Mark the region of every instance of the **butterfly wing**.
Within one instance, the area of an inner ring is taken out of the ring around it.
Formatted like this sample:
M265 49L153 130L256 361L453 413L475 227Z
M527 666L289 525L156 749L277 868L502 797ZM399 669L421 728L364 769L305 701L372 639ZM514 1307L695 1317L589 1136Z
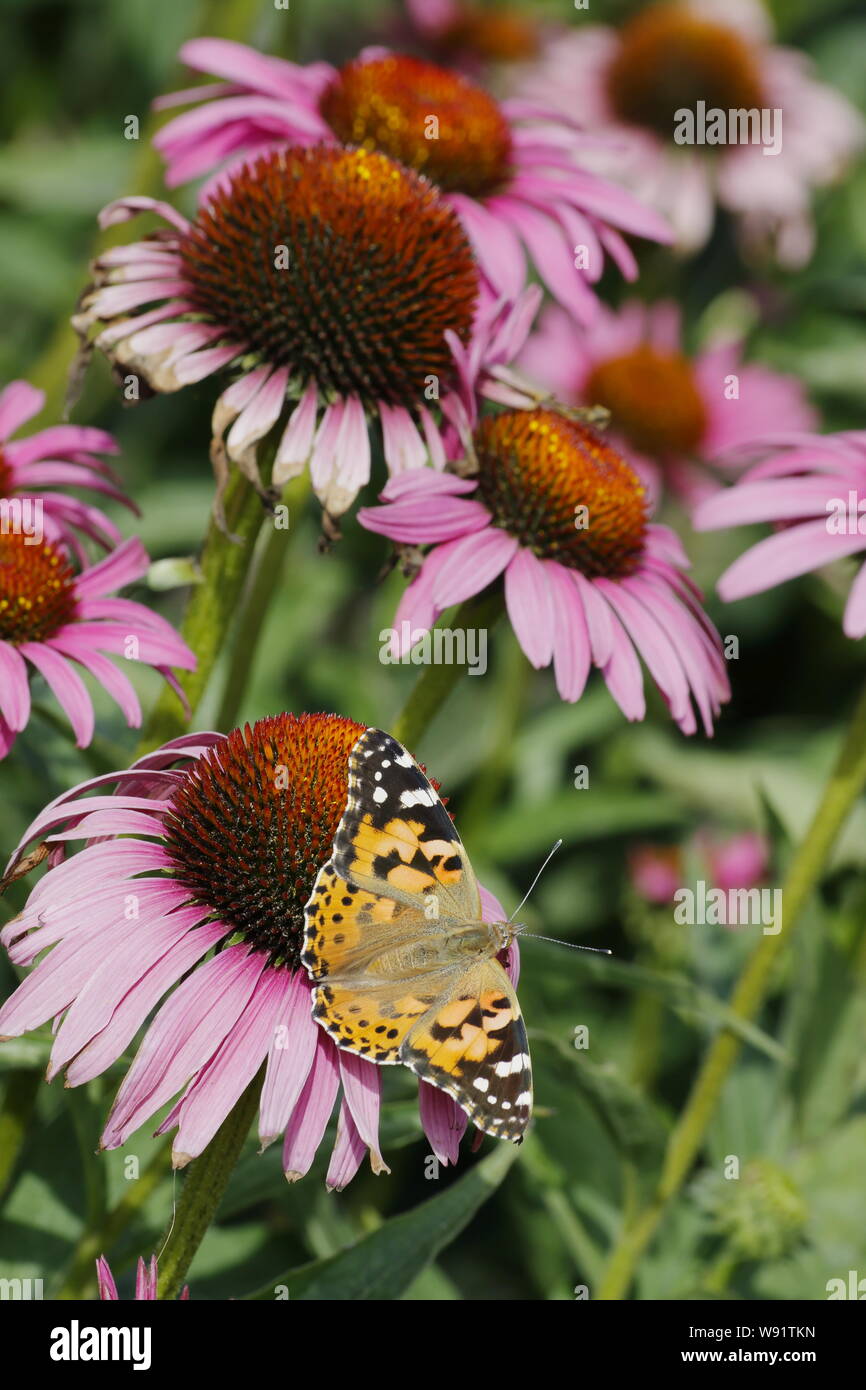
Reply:
M450 996L441 999L415 1022L400 1049L400 1059L420 1077L451 1095L481 1131L520 1143L532 1112L532 1073L526 1031L516 994L502 965L493 957L483 960L451 982Z
M384 731L369 728L356 742L349 756L349 786L347 806L334 840L332 859L336 872L346 880L374 892L425 910L428 919L449 918L458 923L481 920L481 905L477 882L455 827L433 787L404 747Z
M443 970L431 938L433 925L419 908L363 888L340 877L330 863L323 866L306 909L305 945L301 958L314 983L313 1015L338 1044L381 1064L399 1063L399 1048L419 1016L427 1012L450 981L453 971Z
M367 729L350 751L348 803L335 838L331 861L322 868L305 909L306 929L302 960L314 983L313 1014L337 1044L381 1064L404 1063L422 1078L452 1096L480 1129L501 1138L520 1141L532 1111L532 1081L526 1033L516 995L503 967L494 956L473 961L448 956L444 946L448 928L481 920L481 901L475 877L454 825L435 791L406 749L383 730Z

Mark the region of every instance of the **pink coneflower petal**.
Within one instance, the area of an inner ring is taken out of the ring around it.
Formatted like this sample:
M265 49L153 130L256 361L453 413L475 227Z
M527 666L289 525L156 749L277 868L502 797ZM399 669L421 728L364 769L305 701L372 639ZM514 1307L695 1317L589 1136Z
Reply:
M161 904L153 903L149 912L142 912L134 918L132 940L122 940L114 950L105 949L101 961L66 1013L54 1041L48 1073L49 1080L58 1074L107 1025L124 998L153 962L159 960L201 921L201 908L179 908L166 917Z
M338 1092L340 1075L336 1050L320 1029L316 1050L308 1077L286 1130L283 1152L283 1168L288 1182L296 1181L308 1172L326 1130Z
M576 269L568 245L554 222L526 204L500 197L490 198L489 206L494 213L510 220L516 225L528 248L541 277L548 289L580 323L587 325L593 323L597 310L597 301L588 287L585 279Z
M365 1144L359 1133L346 1097L344 1097L339 1110L336 1139L326 1175L326 1185L329 1191L341 1191L353 1178L359 1169L367 1151Z
M258 89L275 97L293 97L301 89L315 91L329 79L332 69L325 63L316 63L303 67L279 59L267 57L244 45L229 40L213 38L197 38L184 43L177 56L184 64L201 71L209 71L229 81Z
M340 1071L345 1101L363 1144L369 1149L372 1169L377 1174L390 1171L381 1156L378 1143L379 1116L381 1101L381 1070L366 1063L364 1059L344 1051L340 1055Z
M586 623L594 665L604 668L610 659L613 650L614 638L613 624L609 607L593 584L578 572L572 572L571 579L578 590Z
M265 969L256 979L252 994L243 1011L209 1061L199 1072L177 1107L177 1132L173 1147L174 1166L182 1166L203 1151L248 1084L254 1079L269 1049L275 1024L288 985L287 972ZM161 1127L162 1132L171 1127L167 1120Z
M490 522L490 513L483 505L473 500L443 496L437 502L433 516L421 517L411 495L403 502L394 502L386 509L372 508L360 509L358 519L367 529L378 532L397 542L413 544L449 541L484 529Z
M265 963L261 956L249 954L244 946L229 947L192 973L167 1000L151 1024L144 1041L121 1086L102 1136L103 1148L118 1148L146 1117L172 1097L198 1069L206 1065L236 1024L252 995Z
M460 1142L467 1126L467 1116L446 1093L422 1081L419 1087L419 1108L422 1127L439 1162L445 1166L456 1163L459 1155Z
M718 584L719 595L727 602L763 591L787 580L810 572L823 564L862 551L864 539L861 534L839 535L828 533L826 520L805 523L761 540L727 569Z
M600 579L598 586L646 663L653 678L668 702L673 717L686 733L694 732L695 722L689 697L689 686L676 650L665 631L652 612L637 601L624 585Z
M318 389L314 383L310 383L291 415L277 449L272 477L274 485L279 487L302 471L311 453L316 430L318 407Z
M226 437L226 446L230 457L241 460L253 444L266 435L279 418L284 404L285 392L289 373L286 367L273 372L262 385L252 400L238 415Z
M395 635L390 649L394 657L400 657L411 642L411 633L419 634L433 626L443 607L434 600L434 588L440 576L450 569L453 550L460 542L456 540L441 544L426 558L417 576L408 586L400 600L394 618ZM409 644L403 642L404 623L408 625L410 640Z
M43 408L45 401L45 393L22 380L11 382L0 394L0 440L5 441L25 423L39 413Z
M406 471L420 468L426 463L427 453L424 441L414 425L408 412L403 407L393 407L383 403L378 407L382 430L384 454L392 474L399 475Z
M30 695L26 664L16 647L4 641L0 641L0 712L12 730L19 731L26 727L30 714Z
M82 1084L99 1075L124 1052L152 1010L169 988L184 977L185 973L198 963L204 955L225 936L225 925L201 923L194 931L189 931L161 957L152 964L147 972L126 994L115 1010L110 1021L76 1057L67 1068L67 1085L74 1086Z
M152 1255L149 1266L145 1262L140 1256L137 1265L135 1295L136 1300L151 1301L157 1299L157 1261L156 1256Z
M548 567L529 550L519 549L505 570L505 597L509 618L520 643L530 662L536 669L550 664L554 650L554 635L557 623L557 594L554 588L555 581Z
M116 1285L104 1255L97 1258L97 1277L99 1296L101 1301L115 1301L119 1299Z
M571 574L555 562L543 563L550 587L550 601L557 616L552 626L552 650L557 689L562 699L571 702L577 701L584 691L591 667L592 648L583 604ZM525 651L525 642L520 639Z
M498 528L491 526L454 542L447 570L440 571L433 583L433 599L440 610L477 594L502 573L519 548L517 540Z
M289 978L284 999L276 1019L268 1056L267 1068L261 1096L259 1130L263 1148L284 1133L309 1075L321 1030L316 1025L311 1015L309 982L303 971L295 971Z
M19 653L33 664L43 677L72 725L77 747L87 747L93 738L95 715L91 699L80 677L67 660L48 645L32 642L23 642L18 644Z
M627 719L633 722L643 720L646 712L642 673L634 648L616 618L612 616L613 642L611 654L603 669L605 681L611 694Z
M458 193L452 193L448 200L459 213L477 254L484 254L489 277L498 292L514 301L525 287L527 275L526 259L518 237L508 222L498 217L481 203Z

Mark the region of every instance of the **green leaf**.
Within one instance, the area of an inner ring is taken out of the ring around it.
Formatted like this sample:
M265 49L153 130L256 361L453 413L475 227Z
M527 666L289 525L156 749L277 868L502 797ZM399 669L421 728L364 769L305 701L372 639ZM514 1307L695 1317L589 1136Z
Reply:
M583 1051L568 1046L559 1039L542 1034L537 1038L552 1047L560 1058L570 1066L578 1090L595 1111L622 1156L644 1174L650 1177L660 1164L667 1137L667 1130L656 1108L611 1064L600 1065L590 1061Z
M501 1142L496 1150L438 1195L415 1208L388 1221L353 1246L328 1259L287 1272L250 1297L261 1300L273 1299L275 1285L285 1285L292 1299L353 1301L398 1299L409 1291L414 1281L461 1232L502 1181L519 1153L515 1146Z
M569 845L612 837L676 827L685 821L683 809L674 799L661 792L624 789L593 789L592 794L577 790L555 796L539 805L533 805L530 818L524 805L514 805L491 820L486 837L500 860L511 856L530 857L560 837Z

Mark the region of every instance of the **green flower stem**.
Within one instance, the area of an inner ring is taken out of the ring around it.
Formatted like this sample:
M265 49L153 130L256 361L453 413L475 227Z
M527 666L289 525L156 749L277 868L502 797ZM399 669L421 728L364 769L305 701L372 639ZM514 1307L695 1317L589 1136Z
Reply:
M862 692L839 756L811 823L792 862L782 887L783 929L776 935L764 935L747 963L733 992L730 1009L740 1020L752 1020L764 1000L776 961L820 880L838 834L866 783L866 691ZM654 1235L669 1202L679 1190L699 1152L725 1082L742 1046L740 1037L723 1028L710 1047L686 1105L670 1137L657 1189L650 1203L626 1225L612 1252L597 1297L615 1301L626 1296L639 1260Z
M95 1269L96 1259L110 1249L134 1219L139 1216L145 1204L171 1170L171 1141L166 1139L137 1179L130 1183L124 1196L95 1230L85 1233L77 1245L63 1286L58 1295L60 1299L78 1300L92 1295L97 1285Z
M252 671L254 657L271 601L278 589L282 578L286 554L291 542L296 520L310 492L309 476L305 473L286 486L280 501L289 508L290 531L272 526L262 537L244 593L241 599L235 624L235 636L216 724L220 730L227 731L235 726Z
M415 747L434 716L458 682L465 669L460 665L442 663L427 666L414 686L402 711L391 724L390 731L394 737L411 749ZM460 606L449 626L452 631L467 629L492 627L503 611L504 601L501 585L492 590L467 601Z
M462 804L461 824L467 837L471 838L474 829L486 827L500 802L509 777L514 741L519 732L522 714L532 674L532 668L514 635L509 632L506 641L501 644L501 657L497 672L496 690L486 722L485 741L490 751Z
M174 1218L159 1261L159 1284L158 1297L162 1300L173 1300L180 1294L188 1269L216 1213L257 1111L263 1078L263 1069L248 1086L203 1153L191 1162Z
M211 520L200 562L202 581L193 588L180 630L181 634L198 658L197 670L181 673L181 683L193 712L201 700L219 655L224 645L252 562L256 539L268 516L253 487L240 473L235 472L230 480L225 497L226 522L231 536L224 533L215 521ZM147 752L182 733L188 725L182 707L175 692L166 687L157 701L143 731L139 753Z

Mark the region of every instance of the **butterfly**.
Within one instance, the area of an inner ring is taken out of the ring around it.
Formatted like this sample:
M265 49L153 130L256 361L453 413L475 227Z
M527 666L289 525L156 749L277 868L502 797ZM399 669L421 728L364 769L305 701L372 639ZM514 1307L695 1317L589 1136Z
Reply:
M509 947L517 930L509 923L483 923L479 886L456 829L433 787L406 749L385 731L368 728L349 754L347 806L334 839L331 859L320 870L305 910L305 939L301 959L313 982L313 1016L338 1045L381 1065L402 1064L453 1098L480 1130L519 1143L532 1113L532 1080L526 1031L514 989L497 955Z

